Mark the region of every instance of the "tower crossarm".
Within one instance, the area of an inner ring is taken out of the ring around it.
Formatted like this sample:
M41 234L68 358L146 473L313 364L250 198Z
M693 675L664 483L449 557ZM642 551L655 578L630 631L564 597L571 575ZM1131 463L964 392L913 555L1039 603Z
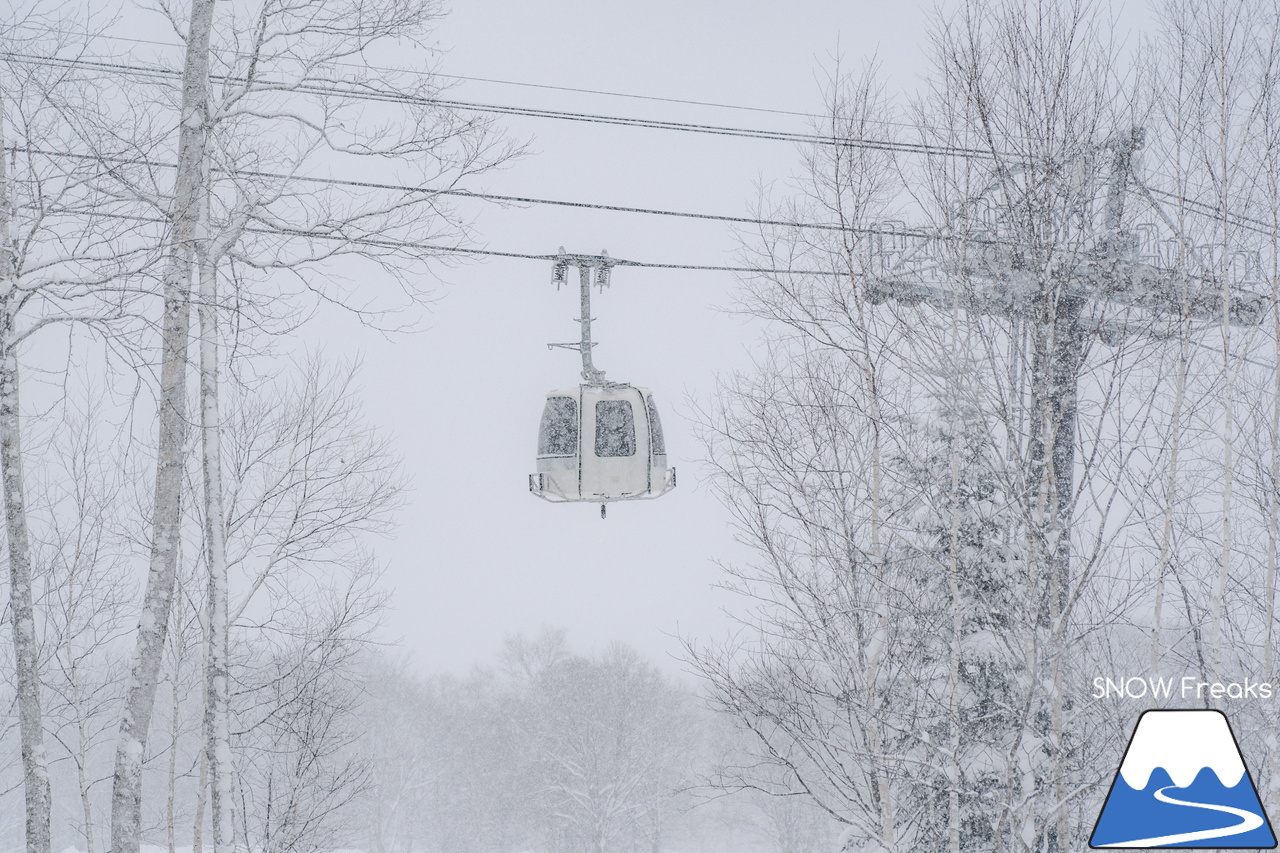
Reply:
M1163 337L1162 327L1181 319L1249 327L1262 323L1269 300L1256 289L1261 264L1257 252L1235 246L1195 245L1143 180L1135 174L1135 152L1142 147L1146 133L1137 127L1118 132L1105 142L1082 150L1075 171L1096 182L1096 202L1075 204L1057 221L1050 212L1021 228L1026 198L1005 199L1003 186L995 181L957 206L948 231L915 227L899 221L878 222L861 240L865 297L873 303L927 304L944 311L958 304L970 311L1044 321L1048 299L1068 298L1076 315L1092 303L1094 315L1114 314L1105 304L1121 309L1127 335L1151 327L1150 336ZM1047 243L1027 236L1038 229L1049 236ZM1079 193L1079 185L1061 187L1066 196ZM1026 192L1047 190L1044 179Z
M1117 258L1100 249L1090 257L1067 260L1054 272L1040 273L1020 267L1016 244L989 240L972 247L958 247L954 239L938 237L927 247L918 239L901 251L873 249L863 281L863 291L871 304L928 305L939 310L949 310L958 302L966 310L1011 317L1035 317L1033 305L1040 291L1038 275L1049 275L1069 281L1069 293L1089 302L1103 302L1134 309L1162 319L1185 318L1218 323L1224 319L1224 282L1207 276L1202 270L1180 270L1164 265L1158 256L1137 256L1137 244ZM1249 288L1249 276L1229 270L1223 273L1239 280L1229 281L1230 305L1226 320L1234 326L1256 326L1263 320L1267 299ZM1143 327L1131 320L1124 325L1131 333Z

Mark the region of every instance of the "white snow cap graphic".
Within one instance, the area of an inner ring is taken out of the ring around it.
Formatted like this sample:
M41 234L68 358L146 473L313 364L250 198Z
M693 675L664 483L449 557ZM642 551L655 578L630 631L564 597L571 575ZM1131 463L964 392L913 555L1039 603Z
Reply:
M1224 786L1234 787L1245 774L1245 768L1224 715L1219 711L1206 710L1202 711L1148 711L1142 716L1120 770L1125 783L1135 790L1144 790L1155 767L1164 767L1176 787L1186 787L1192 784L1198 772L1205 767L1211 768Z

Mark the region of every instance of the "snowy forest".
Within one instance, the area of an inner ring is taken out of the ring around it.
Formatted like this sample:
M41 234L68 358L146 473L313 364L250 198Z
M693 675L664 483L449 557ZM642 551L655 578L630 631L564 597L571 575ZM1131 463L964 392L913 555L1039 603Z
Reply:
M761 331L749 368L728 370L688 414L701 445L677 451L725 507L750 558L721 563L736 628L730 636L684 635L680 676L621 642L584 652L560 629L514 634L466 676L424 673L377 632L390 597L378 551L415 483L361 402L359 357L336 344L298 358L282 344L324 313L393 336L413 327L462 254L488 240L456 206L477 179L539 155L500 120L452 105L435 76L369 64L386 46L426 41L447 10L435 0L156 0L147 7L183 46L183 61L168 68L128 58L102 34L114 23L75 5L10 8L0 20L0 448L5 576L0 590L0 850L201 853L729 853L1064 853L1085 848L1139 710L1157 705L1227 710L1265 809L1280 816L1280 714L1273 702L1194 694L1126 703L1094 696L1094 678L1124 675L1274 684L1280 539L1280 4L1267 0L1161 0L1141 37L1121 39L1107 5L1093 0L957 0L934 11L922 80L911 98L891 94L875 61L839 55L821 73L826 112L797 144L794 181L765 187L734 225L737 312Z

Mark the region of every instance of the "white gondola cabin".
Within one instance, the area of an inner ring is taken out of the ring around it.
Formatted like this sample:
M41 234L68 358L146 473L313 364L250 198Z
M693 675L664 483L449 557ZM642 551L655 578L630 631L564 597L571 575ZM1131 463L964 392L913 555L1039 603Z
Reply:
M611 384L603 386L588 385L548 392L539 430L536 473L530 476L530 491L551 501L576 501L600 503L658 497L675 486L675 470L668 468L661 423L649 389L622 384Z
M659 416L649 389L606 380L592 362L590 288L593 269L597 286L606 287L613 262L605 253L599 256L566 255L562 249L556 263L553 280L558 286L565 283L569 266L580 269L581 341L550 346L577 350L581 355L583 385L548 392L539 429L535 473L529 476L529 490L536 496L554 502L599 502L603 518L608 502L657 498L676 486L676 469L667 467L667 455Z

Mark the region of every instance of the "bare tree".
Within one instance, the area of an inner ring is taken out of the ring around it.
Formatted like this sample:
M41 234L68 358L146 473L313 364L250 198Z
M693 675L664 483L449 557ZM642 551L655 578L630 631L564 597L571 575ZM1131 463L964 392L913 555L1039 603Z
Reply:
M1105 20L1092 4L969 2L937 19L931 92L913 108L923 151L894 160L864 140L886 138L894 119L872 79L835 79L827 134L845 144L815 148L787 214L766 218L833 223L833 230L763 229L745 242L761 268L822 270L759 276L747 282L746 309L773 322L769 350L754 373L729 379L704 423L711 463L758 561L730 568L734 586L756 604L736 645L690 650L721 706L758 739L760 770L750 764L730 783L808 797L849 826L848 850L1065 850L1079 845L1093 824L1086 805L1115 758L1101 759L1121 735L1108 711L1072 692L1100 662L1125 660L1151 625L1126 614L1148 612L1155 561L1147 521L1168 458L1158 451L1169 384L1168 354L1194 346L1179 335L1207 318L1229 325L1247 324L1258 301L1219 279L1175 287L1186 268L1137 245L1162 211L1142 189L1138 160L1147 108L1116 56ZM1173 242L1189 237L1160 225Z
M368 320L383 312L369 295L339 296L322 283L333 275L333 260L347 254L374 261L401 282L410 301L420 300L422 292L399 264L431 255L425 245L435 239L456 239L459 219L441 205L435 192L354 194L349 186L331 192L324 184L295 178L320 154L409 165L434 189L446 189L510 156L511 150L491 141L487 123L459 120L449 112L418 106L414 96L435 86L430 78L395 80L394 94L404 101L401 114L367 129L352 119L352 99L341 92L388 86L384 75L348 63L381 39L415 37L441 13L437 5L355 1L346 3L263 4L257 19L230 26L221 39L239 49L221 56L224 82L214 100L209 126L217 145L206 171L205 239L201 244L201 389L206 518L221 518L218 382L219 313L232 303L240 315L249 308L279 310L278 287L281 276L295 277L322 299L339 302ZM215 846L222 853L230 843L229 778L224 772L230 741L226 668L227 600L224 532L215 525L206 531L210 570L209 727ZM232 268L230 299L218 299L218 268L225 259ZM263 300L247 282L255 274L269 276L271 296ZM345 87L314 98L300 95L322 83L332 89L334 79L343 79ZM329 266L324 277L310 276L308 270L323 262ZM414 235L399 248L391 248L399 234ZM287 140L287 144L264 147L262 139Z
M1162 30L1153 40L1150 57L1156 132L1152 154L1164 164L1145 187L1166 208L1167 228L1178 236L1161 249L1177 256L1188 272L1188 290L1201 286L1217 295L1214 318L1187 323L1176 397L1183 413L1168 467L1165 538L1152 646L1165 667L1181 665L1223 680L1260 672L1267 678L1274 667L1275 611L1277 426L1280 402L1275 367L1278 355L1276 185L1276 87L1280 66L1280 29L1271 4L1244 6L1171 2L1162 7ZM1266 307L1252 324L1240 325L1235 308L1243 291ZM1247 745L1262 760L1261 774L1274 773L1276 754L1273 745L1260 739ZM1274 725L1267 709L1243 708L1256 729Z
M48 852L50 843L50 795L43 725L36 625L33 603L33 547L24 477L19 382L19 352L41 329L70 322L103 324L126 312L128 287L119 283L146 263L150 252L121 241L135 229L116 219L111 199L103 196L92 163L49 156L60 147L71 143L77 134L65 118L69 112L91 109L92 97L78 73L49 68L21 69L6 60L0 88L0 447L10 574L10 597L26 781L28 850ZM33 21L7 21L3 34L6 57L16 50L57 50L58 41L23 35L23 26Z
M200 192L208 127L209 56L214 0L192 0L186 44L175 183L169 213L170 230L164 276L164 299L157 452L151 558L127 697L122 710L113 787L111 846L113 853L138 853L141 841L142 767L170 615L177 570L185 444L190 283L200 210Z
M498 670L476 669L466 679L443 675L416 676L407 664L370 667L361 752L369 757L370 786L360 806L365 818L364 843L380 853L506 851L543 844L547 838L547 818L539 803L543 782L537 772L527 733L529 689L544 667L570 657L562 632L547 631L534 638L510 637Z
M639 845L660 849L665 810L684 781L682 759L688 748L684 738L692 736L685 696L630 649L615 644L595 659L574 656L544 668L532 682L526 722L542 784L543 807L549 819L552 850L601 853Z
M202 298L202 410L208 519L220 519L217 380L217 275L224 260L233 266L234 293L221 300L242 310L257 304L259 322L273 309L303 310L278 296L282 277L297 280L323 300L344 303L368 319L382 312L362 293L351 298L334 292L327 284L335 275L309 277L308 269L342 256L374 259L399 279L410 302L420 299L421 290L397 264L431 254L422 225L432 223L437 235L455 233L458 220L443 209L434 193L385 194L326 191L326 182L307 179L300 174L319 153L410 165L441 190L508 157L511 151L492 142L485 122L461 121L410 96L434 85L429 78L403 79L388 93L381 73L352 64L382 39L417 39L440 12L436 4L351 0L341 3L262 3L251 17L212 22L212 3L199 0L186 16L173 4L158 7L186 42L175 191L151 199L172 223L166 290L153 567L139 642L135 685L122 726L117 792L117 848L136 849L140 773L135 759L144 749L149 707L154 703L156 662L172 597L174 558L171 550L179 515L176 464L182 443L186 368L180 358L188 340L187 315L193 260L198 253ZM230 844L227 702L225 604L221 531L215 523L207 532L210 559L209 749L215 849L225 853ZM353 98L381 86L385 96L405 102L401 114L375 126L348 119ZM273 297L260 300L243 285L252 271L271 276ZM219 72L219 87L209 88L210 67ZM151 190L138 183L132 190L144 199Z
M696 821L687 792L705 756L706 717L692 693L621 644L589 657L571 653L562 631L546 628L537 635L508 637L496 668L476 668L467 678L415 677L406 665L385 665L369 671L369 719L360 752L373 758L366 808L366 844L387 853L461 853L542 848L563 853L589 853L670 849Z
M130 97L115 101L128 107L129 121L102 111L65 107L57 114L71 127L64 144L28 153L61 167L81 165L110 204L117 222L165 223L164 303L159 341L157 459L148 578L117 747L112 806L112 850L136 850L141 840L143 770L177 578L182 521L182 479L186 456L187 352L193 273L199 273L201 325L201 396L206 564L209 568L207 768L212 779L214 847L224 853L232 843L228 653L230 612L225 536L233 535L224 520L219 393L220 337L275 319L290 325L310 308L305 301L276 298L291 280L318 302L341 302L368 322L420 300L425 292L408 265L433 255L432 240L450 242L466 235L460 219L432 192L352 191L302 176L318 154L410 171L423 186L447 190L514 153L494 138L486 120L466 120L428 103L438 89L430 75L406 74L394 80L361 64L370 47L384 39L418 39L441 11L437 4L359 1L340 3L264 3L249 17L215 21L211 0L194 0L188 13L166 2L159 7L187 46L178 97L163 87L135 87ZM343 258L372 259L400 286L401 299L377 305L366 294L335 291ZM275 571L298 563L294 551L320 528L302 532L296 525L283 535L275 567L251 578L239 612ZM28 740L33 797L41 790L38 695L27 689ZM172 184L155 153L167 147L148 132L168 120L178 125ZM375 126L359 100L370 95L399 103ZM65 79L79 66L49 53L33 65ZM81 233L97 237L114 231L78 210ZM20 634L27 624L21 593L15 597ZM140 231L135 244L144 252L152 245ZM257 288L269 280L272 293L264 298ZM30 65L35 48L16 58ZM219 87L210 86L210 70L218 72ZM175 775L176 737L169 761Z
M348 845L353 831L349 807L363 792L368 778L368 762L354 747L359 734L357 713L363 700L359 667L384 598L375 588L376 575L367 564L351 566L345 583L304 596L295 590L292 595L309 607L272 620L268 630L254 632L251 655L242 654L238 694L235 698L241 730L233 739L240 834L246 845L273 853L312 853Z
M127 449L127 437L104 427L106 406L100 394L89 392L80 405L66 399L58 409L53 433L43 449L26 460L35 467L32 490L37 533L34 554L43 567L38 609L43 614L43 680L49 694L48 730L73 772L74 804L63 801L75 816L76 829L87 853L96 850L95 790L105 781L100 764L110 740L119 702L118 669L124 661L124 641L135 615L130 604L133 592L128 581L129 546L118 523L137 471L136 461Z
M241 387L222 424L227 515L218 522L226 531L227 567L239 593L229 605L229 650L239 658L228 659L229 712L238 720L225 756L238 767L239 793L226 780L240 811L236 821L247 844L282 851L308 851L326 846L341 832L343 807L362 790L364 767L349 751L360 694L356 669L385 597L375 588L377 573L362 543L363 534L386 530L400 490L397 464L380 435L362 423L352 385L354 372L328 369L312 361L290 385L278 385L272 393Z

